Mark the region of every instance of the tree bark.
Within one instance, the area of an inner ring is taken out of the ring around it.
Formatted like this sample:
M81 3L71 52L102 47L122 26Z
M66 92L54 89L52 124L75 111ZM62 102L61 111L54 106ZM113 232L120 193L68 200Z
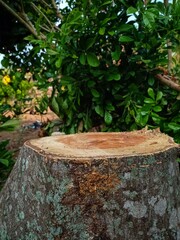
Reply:
M178 91L179 93L180 91L180 85L177 83L171 80L171 77L165 76L167 75L157 74L155 77L161 81L161 83L162 83L174 90Z
M167 240L180 240L180 180L177 159L179 155L179 145L175 144L171 138L156 131L141 130L132 132L120 133L86 133L48 137L27 141L21 150L17 161L0 195L0 240L8 240L37 240L59 240L143 240L154 239Z

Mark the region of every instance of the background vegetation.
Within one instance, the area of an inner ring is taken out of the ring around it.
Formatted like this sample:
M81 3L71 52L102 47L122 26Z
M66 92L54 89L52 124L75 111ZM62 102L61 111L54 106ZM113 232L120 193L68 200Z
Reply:
M53 89L51 98L44 97L41 106L45 109L48 105L62 120L61 130L67 133L89 131L93 129L100 131L128 131L142 128L146 126L151 129L159 127L161 131L173 136L176 142L180 142L180 111L179 94L180 90L179 81L179 61L180 1L174 1L173 3L153 1L126 1L122 0L116 1L96 0L66 1L68 7L60 8L61 3L50 0L18 1L14 2L0 0L0 4L3 11L1 17L3 21L5 14L11 14L10 23L3 33L4 38L0 45L1 50L6 56L2 63L5 68L11 68L11 72L16 72L19 67L24 74L27 70L32 73L38 87L43 89L52 85ZM15 79L6 85L13 86ZM172 59L172 52L177 54Z

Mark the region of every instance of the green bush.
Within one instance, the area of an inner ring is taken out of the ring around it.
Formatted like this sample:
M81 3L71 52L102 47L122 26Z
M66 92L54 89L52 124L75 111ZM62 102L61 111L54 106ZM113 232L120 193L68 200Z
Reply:
M25 103L30 100L28 96L28 91L32 88L33 84L33 83L28 81L25 77L25 73L21 69L17 70L7 69L1 69L0 72L0 106L8 105L9 106L9 110L14 110L15 114L19 114L23 112L22 111L26 104ZM2 62L5 66L10 64L5 60Z
M7 146L9 142L9 140L2 140L4 141L0 141L0 150L1 154L0 161L0 189L2 188L8 176L11 171L14 164L13 153L13 152L8 150L7 147Z
M160 67L168 68L168 50L170 46L173 51L179 44L180 15L179 17L180 3L175 1L167 6L160 2L149 1L145 6L144 1L99 1L95 0L89 1L72 1L67 1L68 7L62 9L59 21L55 17L57 28L52 28L52 31L43 32L43 39L41 32L44 28L44 21L48 22L53 20L47 13L48 19L42 14L42 7L35 25L38 34L38 39L33 36L26 37L27 42L31 43L33 47L29 54L30 58L33 63L30 67L40 88L53 87L52 95L49 99L49 106L62 120L61 130L67 133L72 133L84 131L88 131L94 127L99 126L100 131L127 131L145 127L154 128L159 127L163 131L173 136L177 142L180 134L179 123L180 119L178 93L166 86L161 85L155 76L162 71ZM174 72L179 72L174 67ZM27 63L28 59L23 59Z
M11 171L15 161L14 160L14 152L8 149L9 139L5 139L0 141L0 182L0 189L2 188L7 178ZM15 119L11 119L8 117L6 117L4 113L8 110L9 110L9 106L7 105L1 105L0 108L0 132L3 131L12 131L16 129L19 125L19 121Z
M14 164L14 152L9 150L8 149L9 140L5 139L7 140L1 140L0 143L0 154L1 152L0 161L0 189L2 188L7 178L11 171ZM15 129L18 126L19 122L19 121L14 119L12 120L8 120L3 117L2 119L1 117L0 131L11 131Z
M9 140L4 140L0 142L0 149L1 153L0 162L1 166L3 165L7 167L8 167L10 163L12 160L12 152L11 152L7 150L7 146L9 142Z

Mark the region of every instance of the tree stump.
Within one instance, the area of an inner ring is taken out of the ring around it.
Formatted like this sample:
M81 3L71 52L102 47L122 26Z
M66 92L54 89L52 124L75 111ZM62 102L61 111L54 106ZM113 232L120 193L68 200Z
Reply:
M179 145L175 144L171 138L156 131L141 130L132 132L120 133L86 133L48 137L27 141L22 148L17 161L0 195L0 240L7 240L61 240L141 240L156 239L165 240L180 239L180 186L179 167L176 160L179 154Z

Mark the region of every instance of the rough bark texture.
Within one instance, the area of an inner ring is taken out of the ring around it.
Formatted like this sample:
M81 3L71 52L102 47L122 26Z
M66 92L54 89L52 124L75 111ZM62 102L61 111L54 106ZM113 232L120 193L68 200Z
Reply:
M59 240L143 240L154 239L167 240L180 240L180 189L179 168L176 160L179 153L179 147L166 135L153 131L144 130L130 133L92 133L50 137L30 141L25 143L12 172L0 196L0 240L7 240L31 240Z

